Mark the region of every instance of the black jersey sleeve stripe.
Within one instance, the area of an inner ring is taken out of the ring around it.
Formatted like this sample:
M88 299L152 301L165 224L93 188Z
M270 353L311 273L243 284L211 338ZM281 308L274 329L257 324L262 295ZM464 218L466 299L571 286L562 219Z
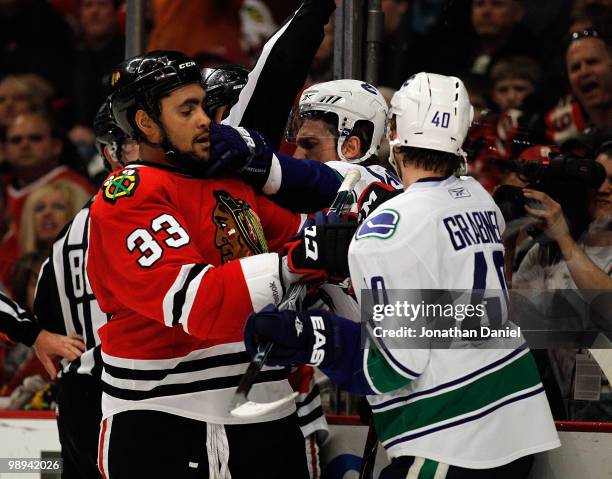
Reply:
M242 375L219 377L186 383L162 385L156 387L150 390L144 391L131 390L115 387L103 381L102 385L103 391L111 396L121 399L135 401L144 400L164 396L172 396L199 392L203 391L232 388L238 386ZM285 380L287 376L286 370L263 371L257 378L256 383L264 383Z
M174 326L178 325L181 318L182 312L187 296L188 290L192 282L208 265L204 264L195 264L188 273L183 286L179 290L175 292L173 299L172 316L172 325Z

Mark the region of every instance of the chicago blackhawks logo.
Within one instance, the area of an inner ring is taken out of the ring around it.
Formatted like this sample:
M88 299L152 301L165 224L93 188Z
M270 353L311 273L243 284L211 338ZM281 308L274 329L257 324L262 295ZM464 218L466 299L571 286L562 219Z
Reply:
M217 190L213 192L217 202L213 212L212 218L216 228L215 233L215 246L220 251L221 263L226 263L233 259L264 253L268 251L262 228L258 217L251 209L248 203L244 200L235 198L225 191Z
M108 177L107 179L103 184L103 192L102 196L104 200L114 205L116 201L121 198L133 196L133 195L140 180L136 169L125 169Z

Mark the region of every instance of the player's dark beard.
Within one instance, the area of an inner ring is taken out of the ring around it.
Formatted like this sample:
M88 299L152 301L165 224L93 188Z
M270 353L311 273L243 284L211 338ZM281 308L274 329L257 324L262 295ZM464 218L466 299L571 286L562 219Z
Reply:
M168 160L189 175L201 178L208 178L212 177L214 172L211 168L211 162L198 156L193 150L189 151L182 150L171 142L168 138L167 134L164 134L164 140L160 143Z

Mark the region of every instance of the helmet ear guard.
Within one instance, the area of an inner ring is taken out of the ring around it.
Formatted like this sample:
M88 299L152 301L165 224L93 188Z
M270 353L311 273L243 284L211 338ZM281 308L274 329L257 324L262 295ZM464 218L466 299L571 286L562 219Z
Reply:
M337 155L343 161L354 163L359 163L378 153L382 139L385 134L388 109L384 98L380 92L370 84L357 80L335 80L314 85L304 91L300 99L298 113L301 118L310 112L329 113L334 113L338 119L336 127L338 133L337 148ZM342 148L347 138L355 134L355 128L359 122L368 122L372 127L372 134L366 151L357 158L350 159L345 157Z

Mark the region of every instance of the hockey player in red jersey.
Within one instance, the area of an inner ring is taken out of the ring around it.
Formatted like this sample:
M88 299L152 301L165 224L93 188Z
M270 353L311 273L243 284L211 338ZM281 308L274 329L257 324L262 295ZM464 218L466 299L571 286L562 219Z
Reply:
M291 405L248 424L229 415L226 406L249 360L242 343L242 329L247 315L271 302L277 304L283 295L284 281L292 275L284 268L276 251L298 230L301 216L280 208L238 179L212 179L209 134L210 121L203 108L205 96L199 70L192 59L176 52L154 52L126 61L114 74L110 104L114 119L125 133L139 141L141 160L109 175L92 205L87 269L91 287L103 311L112 317L99 331L102 345L103 418L99 448L99 467L104 477L307 478L302 437ZM252 397L259 401L275 400L292 392L282 368L266 368L253 388ZM265 464L265 470L257 471L257 464Z

